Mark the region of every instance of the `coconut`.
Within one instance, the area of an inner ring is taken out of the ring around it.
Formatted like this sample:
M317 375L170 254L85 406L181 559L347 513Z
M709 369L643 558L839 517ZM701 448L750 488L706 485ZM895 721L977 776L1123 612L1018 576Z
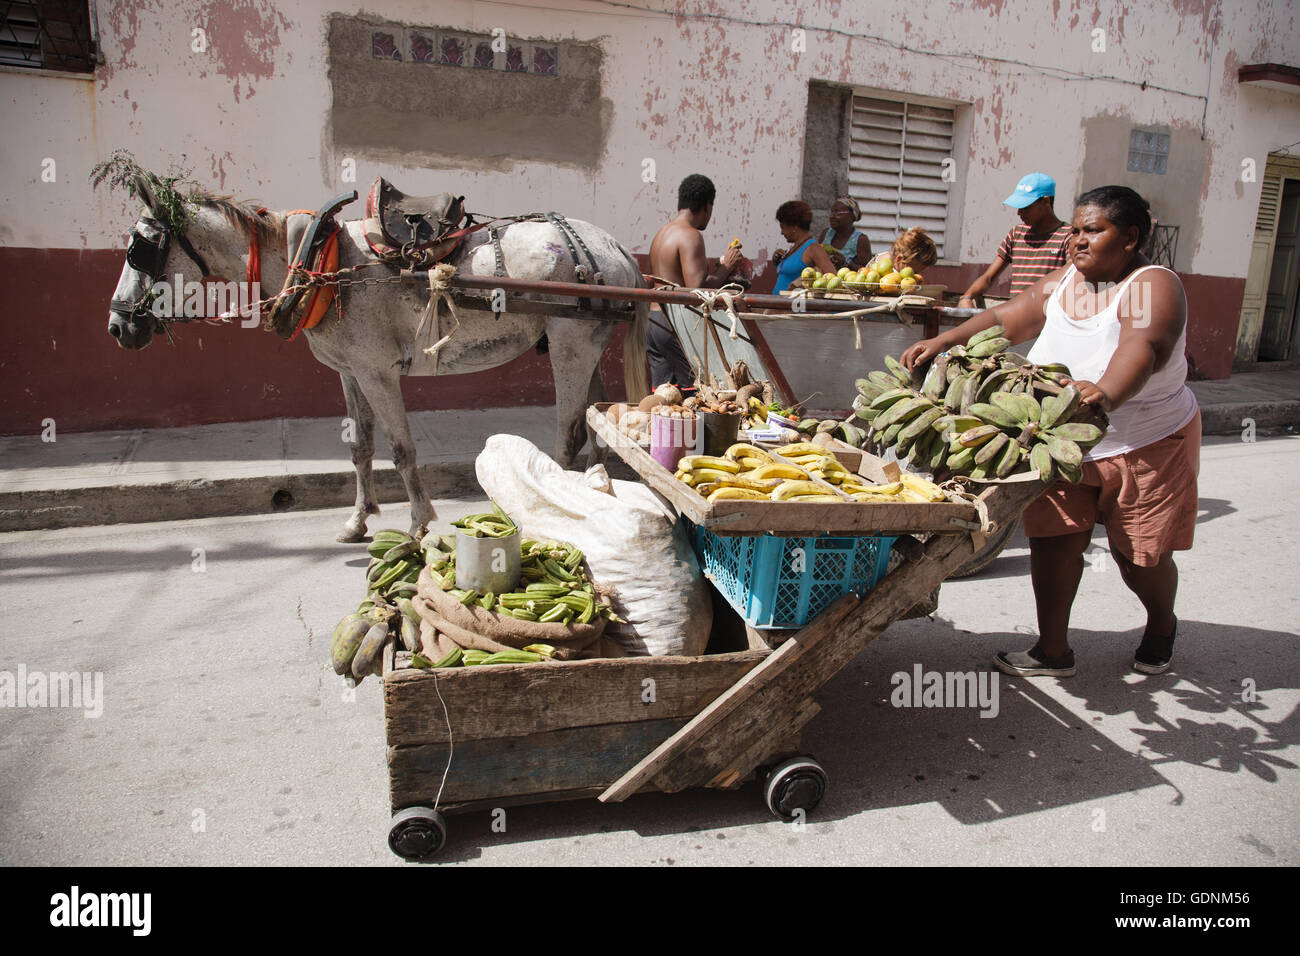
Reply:
M684 399L681 390L674 385L670 384L660 385L655 391L654 394L661 397L670 405L680 405Z

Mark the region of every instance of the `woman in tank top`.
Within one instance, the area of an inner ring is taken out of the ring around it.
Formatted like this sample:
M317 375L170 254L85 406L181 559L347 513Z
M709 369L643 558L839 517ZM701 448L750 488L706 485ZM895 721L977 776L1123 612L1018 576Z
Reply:
M792 282L799 278L804 269L811 266L820 273L833 272L834 268L824 248L816 242L810 230L812 215L811 206L806 202L795 200L781 204L776 213L776 217L783 239L790 244L789 250L780 250L772 257L778 268L772 294L777 294L789 288Z
M1025 511L1024 521L1031 548L1031 573L1038 612L1039 641L1026 652L999 653L994 664L1010 674L1071 676L1076 668L1066 633L1094 523L1104 522L1122 578L1147 610L1147 623L1133 666L1143 673L1161 673L1170 666L1176 630L1174 603L1178 580L1172 552L1191 548L1197 506L1196 477L1199 465L1200 414L1185 381L1186 298L1179 278L1170 270L1154 266L1139 252L1151 228L1148 203L1128 187L1106 186L1086 193L1075 203L1070 264L1049 274L1005 304L980 313L953 330L910 346L901 362L910 369L995 324L1003 326L1012 344L1039 337L1028 356L1034 363L1065 363L1085 402L1107 411L1111 424L1103 440L1086 455L1080 484L1057 483Z

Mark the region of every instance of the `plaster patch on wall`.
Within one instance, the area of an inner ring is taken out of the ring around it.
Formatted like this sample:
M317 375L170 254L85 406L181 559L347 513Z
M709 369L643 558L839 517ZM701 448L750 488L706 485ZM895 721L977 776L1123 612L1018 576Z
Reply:
M1197 252L1203 233L1202 211L1205 199L1204 192L1212 171L1211 156L1214 144L1201 138L1199 124L1184 121L1171 124L1138 123L1128 115L1104 114L1083 118L1082 124L1085 153L1080 171L1081 190L1112 184L1132 187L1151 204L1152 214L1162 223L1180 226L1175 268L1186 271ZM1162 175L1127 171L1127 158L1130 133L1135 125L1170 133L1168 173ZM1065 208L1059 208L1058 213L1066 215Z
M439 33L471 33L429 23L415 27L336 14L329 18L327 47L332 98L329 133L333 149L401 165L474 171L509 171L519 163L542 162L588 170L597 169L605 152L612 122L613 102L601 95L604 53L598 42L512 37L508 39L557 46L562 67L557 77L379 60L371 56L371 31L388 29L404 36L410 28Z

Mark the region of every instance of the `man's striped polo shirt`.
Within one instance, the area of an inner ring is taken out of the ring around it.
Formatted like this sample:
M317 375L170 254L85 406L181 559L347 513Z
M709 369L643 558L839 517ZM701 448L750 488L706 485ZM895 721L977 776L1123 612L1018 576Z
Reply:
M1016 295L1048 273L1068 263L1068 249L1071 226L1063 222L1055 231L1049 234L1032 233L1025 224L1016 225L1007 235L998 249L998 256L1011 265L1011 296Z

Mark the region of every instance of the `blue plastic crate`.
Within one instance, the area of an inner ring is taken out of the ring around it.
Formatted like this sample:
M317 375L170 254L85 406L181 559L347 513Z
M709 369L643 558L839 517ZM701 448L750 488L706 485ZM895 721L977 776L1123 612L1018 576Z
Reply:
M886 574L894 536L869 537L822 535L810 537L743 536L723 537L696 525L692 536L703 571L736 611L755 628L798 629L839 598L852 591L862 594L874 587Z

